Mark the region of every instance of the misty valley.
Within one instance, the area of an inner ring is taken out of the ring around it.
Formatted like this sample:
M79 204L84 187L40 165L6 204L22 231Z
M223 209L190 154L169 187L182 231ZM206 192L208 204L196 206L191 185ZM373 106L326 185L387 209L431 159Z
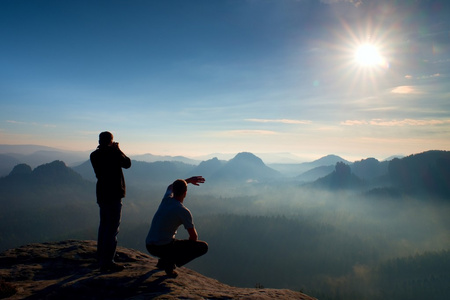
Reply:
M162 161L148 162L133 160L131 169L124 171L127 187L119 236L119 246L133 248L147 253L144 242L152 217L160 202L167 186L175 179L203 174L207 182L199 187L190 185L185 205L192 211L199 237L209 243L209 253L186 266L205 275L234 286L266 288L286 288L303 292L321 299L445 299L450 295L450 162L450 151L430 151L422 153L380 162L374 158L351 163L333 155L311 163L291 165L267 165L252 153L241 153L228 161L213 159L195 164L177 161ZM95 177L89 161L68 167L64 161L56 160L33 168L20 162L6 175L0 178L0 251L30 243L71 239L97 240L98 213L95 194ZM187 237L184 228L180 227L177 238Z

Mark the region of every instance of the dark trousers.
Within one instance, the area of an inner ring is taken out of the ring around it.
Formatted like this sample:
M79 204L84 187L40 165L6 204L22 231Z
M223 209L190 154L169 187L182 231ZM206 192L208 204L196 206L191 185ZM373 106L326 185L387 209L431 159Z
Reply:
M171 266L169 265L180 267L186 264L194 259L203 255L207 253L208 249L208 244L203 241L182 240L178 240L174 239L171 243L164 245L146 245L148 252L152 255L158 257L162 260L164 265Z
M105 203L99 204L100 210L100 222L98 232L97 254L100 265L104 266L113 263L116 251L117 243L117 236L119 232L119 227L121 220L121 216L122 204L121 200L110 203Z

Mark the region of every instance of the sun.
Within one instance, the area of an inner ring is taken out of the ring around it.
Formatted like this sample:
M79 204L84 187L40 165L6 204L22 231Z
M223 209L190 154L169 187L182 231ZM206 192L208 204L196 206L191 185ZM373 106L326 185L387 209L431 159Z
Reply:
M373 44L363 44L358 46L355 52L355 62L359 65L363 67L367 67L384 66L385 64L385 60L380 53L378 47Z
M391 78L395 75L395 71L391 67L391 62L395 62L397 54L396 50L399 40L397 28L380 18L379 20L368 20L361 23L349 23L343 19L341 25L332 30L333 35L330 39L324 42L323 49L329 49L326 58L325 65L332 67L331 71L338 86L346 87L345 91L354 94L359 93L376 92L382 89L381 87L392 85Z

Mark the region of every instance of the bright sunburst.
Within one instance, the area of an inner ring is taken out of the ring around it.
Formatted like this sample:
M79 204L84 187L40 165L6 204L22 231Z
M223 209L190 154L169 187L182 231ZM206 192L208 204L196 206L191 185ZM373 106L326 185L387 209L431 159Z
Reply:
M358 92L369 93L374 93L384 86L388 86L393 75L390 65L393 57L397 37L395 27L387 25L381 20L374 22L370 20L365 23L358 26L351 26L346 22L342 20L342 27L335 29L335 36L331 43L327 45L333 55L330 56L329 65L333 67L332 72L339 75L335 77L338 85L342 87L346 87L348 92L354 94Z
M363 44L358 47L355 52L355 57L356 63L362 66L368 67L379 66L383 66L384 62L384 60L380 54L378 49L375 45L371 44Z

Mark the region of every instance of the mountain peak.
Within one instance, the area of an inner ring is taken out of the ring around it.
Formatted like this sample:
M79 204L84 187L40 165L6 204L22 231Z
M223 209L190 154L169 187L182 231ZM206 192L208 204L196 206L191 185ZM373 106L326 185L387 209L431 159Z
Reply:
M219 169L213 175L213 181L219 181L221 180L238 182L243 183L258 182L269 179L279 178L280 174L276 171L265 165L263 161L258 157L251 153L247 152L240 152L235 157L227 162Z
M30 174L32 173L32 169L29 165L25 164L17 164L10 173L9 176L13 176L26 174Z
M229 161L232 162L248 162L256 164L260 164L264 165L264 163L260 158L253 154L249 152L239 152L234 158Z
M81 176L70 168L66 166L66 164L62 161L56 160L50 163L44 164L35 168L32 173L34 177L40 180L45 180L57 182L76 182L82 180Z
M70 240L58 242L26 245L19 248L8 250L0 254L0 278L7 278L3 284L8 287L11 296L7 299L112 299L152 299L156 298L173 299L272 299L280 298L287 299L313 300L313 298L302 293L284 289L236 288L207 277L184 267L177 269L179 276L175 279L168 278L163 271L155 268L156 259L144 253L131 249L118 247L118 262L126 267L124 271L113 273L101 273L97 267L96 258L96 241L87 241Z
M338 162L342 162L341 161L347 164L351 163L350 162L344 159L339 156L332 154L330 154L312 162L312 163L316 164L329 165L334 165Z

